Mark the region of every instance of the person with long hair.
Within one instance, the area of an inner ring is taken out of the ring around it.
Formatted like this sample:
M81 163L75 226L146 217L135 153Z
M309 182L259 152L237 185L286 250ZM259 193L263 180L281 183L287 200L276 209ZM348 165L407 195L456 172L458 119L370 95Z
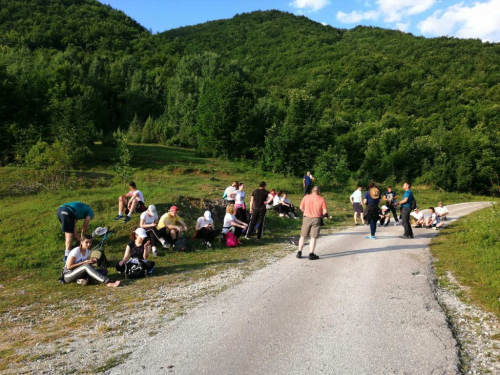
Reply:
M149 274L153 272L155 266L155 262L147 260L149 256L151 249L150 241L146 239L149 237L146 232L143 228L138 228L131 232L129 239L130 240L126 247L125 253L121 261L117 262L116 269L117 271L122 273L126 270L126 265L129 261L132 262L144 262L144 263Z
M91 258L91 253L90 249L92 244L92 237L88 235L84 235L79 246L71 250L67 258L63 271L63 278L65 283L76 282L79 284L85 285L90 281L94 281L100 283L104 283L108 286L113 287L118 287L121 281L114 281L107 277L107 270L97 270L92 266L97 263L97 258Z
M370 231L371 235L366 237L368 239L376 239L375 234L377 226L377 222L379 219L379 207L378 207L380 200L380 192L373 182L369 182L368 189L364 196L364 203L366 206L366 210L364 218L370 225Z
M246 206L244 201L246 194L244 190L244 183L240 183L235 193L235 217L239 220L248 223L248 217L246 209Z
M231 230L238 239L241 235L243 230L247 230L249 225L239 220L234 216L235 212L234 205L229 203L226 208L226 214L224 218L224 222L222 230L222 233L225 234Z

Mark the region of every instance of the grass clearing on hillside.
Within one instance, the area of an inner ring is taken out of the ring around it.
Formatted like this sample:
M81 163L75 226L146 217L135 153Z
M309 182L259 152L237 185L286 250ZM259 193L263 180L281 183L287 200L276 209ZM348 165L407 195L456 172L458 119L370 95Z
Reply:
M116 289L99 286L61 285L56 281L61 271L64 241L56 215L57 209L61 203L77 200L90 204L96 216L90 223L89 233L99 226L107 226L115 232L108 239L105 249L108 258L114 263L122 258L129 234L139 223L139 215L135 214L130 223L112 222L117 213L117 198L128 190L126 183L112 168L116 160L116 149L95 145L92 163L72 174L71 187L63 190L49 190L37 187L33 171L11 167L0 168L0 202L2 209L0 220L0 287L2 298L0 302L0 334L4 339L0 344L0 371L16 369L41 357L59 357L71 336L68 332L77 332L85 326L86 333L103 338L126 332L107 318L111 313L124 319L125 324L137 327L129 319L130 311L140 311L154 305L169 319L184 314L196 298L220 292L230 285L224 283L220 286L209 284L198 289L189 287L229 274L231 282L239 280L254 270L290 253L294 248L287 243L291 235L299 235L301 220L279 218L274 212L268 213L265 232L261 243L253 240L237 248L218 247L210 251L200 249L196 244L194 253L179 253L160 251L153 277L139 280L125 280L110 266L108 276L122 280L122 287ZM180 214L190 229L188 236L192 236L196 218L202 215L205 208L213 209L213 217L217 227L222 225L224 211L220 206L223 190L235 179L246 183L247 205L251 194L261 180L265 180L269 187L287 191L292 202L298 206L302 197L302 179L260 171L257 162L235 160L231 161L196 157L195 151L154 145L132 145L134 173L131 177L145 196L146 205L155 204L160 215L174 204L180 207ZM332 219L325 221L325 231L352 223L352 210L348 198L355 188L354 184L342 191L324 193ZM462 194L445 193L426 187L415 187L414 192L420 207L435 206L441 199L447 204L486 198ZM400 197L403 189L395 188Z
M500 207L494 206L473 213L451 225L432 241L431 249L432 253L437 260L434 262L437 274L442 282L446 282L446 272L451 271L458 282L468 288L467 296L462 294L461 298L471 299L474 303L500 316Z

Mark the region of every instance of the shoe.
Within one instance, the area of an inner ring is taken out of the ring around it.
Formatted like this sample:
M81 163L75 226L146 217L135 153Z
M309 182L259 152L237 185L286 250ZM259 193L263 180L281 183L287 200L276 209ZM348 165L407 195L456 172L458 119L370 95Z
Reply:
M279 217L284 217L284 214L279 214Z
M246 235L244 238L247 240L250 240L250 238Z
M369 239L376 239L376 237L374 236L367 236L364 238Z
M242 242L238 239L237 238L237 243L238 245L242 245Z
M406 236L402 235L404 236L399 236L399 238L406 239L414 238L411 236Z
M162 246L162 247L166 249L170 249L171 246L170 243L165 242Z
M117 215L113 220L113 221L117 221L122 219L124 216L122 215Z
M120 285L120 281L119 280L115 281L110 280L106 285L109 287L118 287Z
M358 226L360 224L356 222L355 225Z
M77 279L76 283L80 285L87 285L88 281L85 279Z
M397 226L398 224L398 222L396 222L395 221L394 226Z
M308 259L311 260L315 260L319 259L319 255L318 257L315 253L309 253Z
M153 256L157 257L158 255L156 247L152 247L152 252Z
M205 244L207 249L212 249L212 247L211 243L207 241Z
M390 224L388 223L387 223L382 226L386 227Z
M296 255L296 257L300 259L302 256L302 252L300 251L298 251Z
M128 215L123 221L124 223L128 223L131 219L130 215L129 217Z

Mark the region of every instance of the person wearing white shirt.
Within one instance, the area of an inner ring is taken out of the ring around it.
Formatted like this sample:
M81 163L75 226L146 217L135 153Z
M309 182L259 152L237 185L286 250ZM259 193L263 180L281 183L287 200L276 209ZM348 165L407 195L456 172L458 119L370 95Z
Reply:
M410 213L410 217L414 219L413 222L413 226L416 227L421 227L423 226L425 221L424 218L424 213L419 210L418 208L419 207L415 208L413 212Z
M248 230L248 224L245 223L237 219L234 215L235 212L233 204L229 204L226 208L226 214L224 218L223 228L222 229L222 233L225 234L230 231L233 232L236 237L239 238L243 232L243 230Z
M425 219L424 227L427 228L439 229L443 226L444 222L440 221L440 220L439 216L435 213L435 211L434 207L429 207L428 212L429 214Z
M244 201L246 194L244 190L244 183L239 183L238 189L235 192L235 217L239 220L248 223L248 217L246 209L246 206Z
M233 181L231 185L225 189L223 196L226 201L226 204L234 204L235 202L235 193L239 185L238 181Z
M212 242L220 232L220 230L215 230L212 217L210 211L205 211L203 216L197 219L197 222L195 228L196 233L195 238L202 239L204 240L207 248L212 248Z
M438 217L442 220L446 220L447 216L449 213L449 212L446 206L443 205L443 202L439 202L439 206L435 208L435 211Z
M158 223L159 219L157 213L156 207L154 205L150 205L146 211L141 214L140 219L140 227L144 229L148 235L149 238L152 245L152 252L154 256L157 256L157 249L156 245L161 244L163 247L167 247L166 242L166 238L164 238L157 228Z
M354 214L354 219L355 225L359 225L358 221L357 220L358 215L360 215L361 219L363 225L365 225L363 208L362 203L362 186L358 185L357 189L351 194L350 199L353 208Z

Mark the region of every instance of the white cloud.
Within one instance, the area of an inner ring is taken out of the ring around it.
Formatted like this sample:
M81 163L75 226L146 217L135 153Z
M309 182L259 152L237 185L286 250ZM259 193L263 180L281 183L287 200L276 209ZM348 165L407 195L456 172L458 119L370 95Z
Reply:
M354 11L349 13L345 13L341 11L337 12L336 17L340 22L345 23L357 23L363 20L374 20L378 18L379 14L379 12L375 11L370 11L362 12Z
M396 25L397 29L404 32L408 31L409 28L411 23L410 22L404 23L397 22Z
M324 26L325 26L329 25L325 22L322 22L320 23Z
M423 34L440 36L447 35L452 35L461 38L479 38L485 41L500 41L500 0L490 0L482 2L476 2L471 6L464 6L464 2L448 7L445 11L437 11L432 15L418 24L418 28Z
M321 9L330 3L330 1L328 0L294 0L293 2L289 4L291 6L295 8L309 10L313 11L317 11Z

